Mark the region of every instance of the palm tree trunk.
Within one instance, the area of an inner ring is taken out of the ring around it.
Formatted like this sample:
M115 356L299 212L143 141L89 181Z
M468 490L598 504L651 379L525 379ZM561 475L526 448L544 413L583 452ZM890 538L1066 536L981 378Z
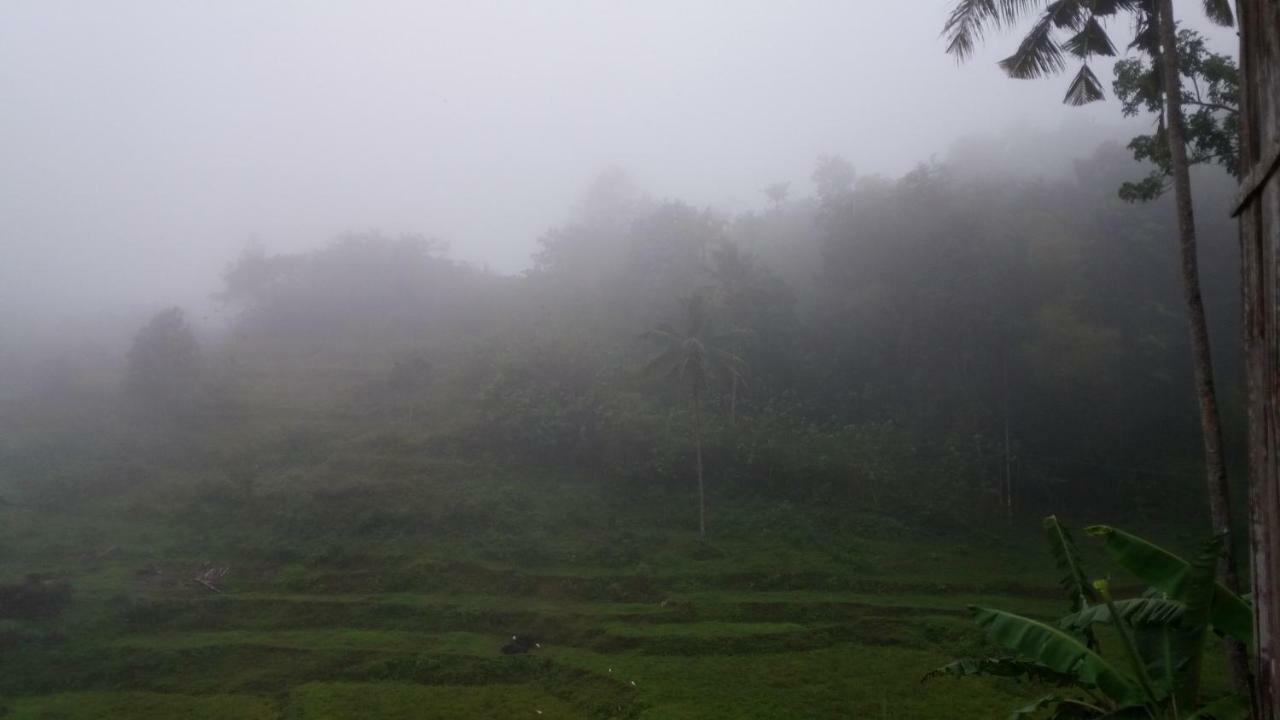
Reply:
M693 415L696 458L696 466L698 493L699 531L700 539L705 539L705 506L701 427L699 394L695 392L693 396Z
M1222 434L1216 396L1206 318L1199 282L1196 231L1182 109L1176 26L1171 0L1158 0L1158 17L1161 54L1160 60L1164 86L1166 131L1175 194L1183 286L1190 328L1194 373L1200 412L1205 459L1210 516L1214 532L1227 535L1218 577L1228 589L1239 593L1239 579L1231 532L1230 493L1222 447ZM1227 639L1226 648L1233 684L1242 691L1248 691L1251 681L1243 643Z

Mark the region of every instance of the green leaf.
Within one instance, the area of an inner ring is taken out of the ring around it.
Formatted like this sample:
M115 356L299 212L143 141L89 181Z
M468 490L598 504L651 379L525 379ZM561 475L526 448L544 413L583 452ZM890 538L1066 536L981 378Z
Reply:
M1178 664L1178 658L1186 656L1188 649L1179 643L1179 636L1172 625L1162 625L1150 624L1131 628L1134 638L1134 642L1145 665L1145 670L1152 683L1156 694L1161 701L1167 700L1172 694L1175 683L1175 670Z
M1114 625L1120 637L1123 648L1148 702L1153 705L1158 702L1160 698L1155 685L1152 681L1145 660L1137 646L1132 630L1117 607L1110 591L1110 583L1106 580L1097 580L1094 584L1103 600L1110 610Z
M1077 639L1060 630L1034 620L1000 610L972 607L977 624L984 628L992 640L1024 657L1034 660L1056 672L1076 677L1083 685L1097 688L1114 701L1121 704L1139 700L1143 694L1135 682Z
M1101 540L1114 561L1146 583L1166 593L1172 599L1186 603L1188 577L1191 567L1185 560L1145 540L1109 526L1099 525L1086 528L1088 534ZM1248 643L1252 643L1252 609L1240 596L1215 583L1208 621L1216 630Z
M1069 720L1089 718L1094 718L1104 713L1103 709L1083 701L1056 695L1046 695L1020 708L1015 709L1009 716L1009 720L1027 720L1036 716L1046 709L1052 708L1051 718L1058 720Z
M1053 514L1042 521L1052 556L1063 575L1059 582L1068 597L1069 609L1074 614L1086 609L1098 601L1097 595L1079 563L1077 547L1068 529ZM1084 634L1088 647L1096 650L1099 645L1089 623L1072 629Z
M1051 552L1060 571L1064 573L1059 583L1067 595L1071 612L1077 612L1098 602L1097 594L1087 578L1079 562L1077 547L1069 531L1055 515L1050 515L1042 521Z
M1250 703L1247 698L1237 695L1230 695L1219 699L1201 708L1193 714L1187 717L1187 720L1248 720L1251 710Z
M1134 598L1114 602L1114 604L1123 619L1132 626L1155 625L1167 625L1177 622L1185 612L1185 606L1181 603L1162 598ZM1104 604L1090 606L1059 620L1059 627L1067 631L1082 632L1092 624L1109 624L1113 622L1110 608Z
M1151 720L1152 716L1150 712L1144 706L1138 705L1129 705L1106 713L1102 715L1092 716L1094 720ZM1056 720L1056 718L1050 718L1050 720Z
M1176 666L1172 667L1173 691L1179 707L1193 708L1198 699L1205 641L1209 626L1211 607L1214 601L1215 575L1224 539L1220 535L1206 543L1189 570L1185 584L1185 597L1186 611L1177 627L1178 645L1181 649Z

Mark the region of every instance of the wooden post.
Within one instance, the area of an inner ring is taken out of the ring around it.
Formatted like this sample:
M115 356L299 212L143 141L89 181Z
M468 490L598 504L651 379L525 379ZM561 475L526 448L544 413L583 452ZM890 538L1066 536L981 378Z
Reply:
M1250 534L1252 561L1256 677L1253 716L1257 720L1280 720L1280 595L1280 373L1280 219L1280 181L1275 170L1280 162L1280 0L1237 0L1240 33L1241 89L1241 148L1242 182L1234 213L1240 218L1246 372L1248 395Z

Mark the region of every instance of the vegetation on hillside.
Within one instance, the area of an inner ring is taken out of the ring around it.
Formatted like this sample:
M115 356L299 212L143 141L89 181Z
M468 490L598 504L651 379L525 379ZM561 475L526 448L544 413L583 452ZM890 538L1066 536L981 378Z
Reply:
M1169 530L1163 516L1200 517L1195 399L1191 396L1167 206L1124 204L1114 190L1138 170L1118 145L1103 145L1065 177L1030 180L976 173L967 165L924 165L900 178L861 177L840 157L819 160L813 198L772 188L766 209L730 217L675 201L652 201L618 172L598 178L570 218L542 237L535 267L521 277L501 277L450 259L441 244L416 236L348 235L308 252L278 254L253 245L229 265L219 297L235 319L223 329L195 326L176 308L145 322L116 368L96 357L50 365L0 412L0 599L0 688L10 717L353 717L369 706L386 718L425 710L441 716L704 717L729 707L737 717L978 717L1045 695L1042 681L991 680L958 690L920 692L914 679L953 657L995 650L963 617L963 605L1012 606L1047 617L1052 583L1031 554L1000 549L1045 508ZM1205 224L1205 286L1228 373L1239 364L1232 347L1235 261L1228 224ZM1202 203L1224 203L1230 183L1205 174ZM1189 521L1171 540L1184 548L1204 525ZM699 469L705 474L705 540L700 532Z

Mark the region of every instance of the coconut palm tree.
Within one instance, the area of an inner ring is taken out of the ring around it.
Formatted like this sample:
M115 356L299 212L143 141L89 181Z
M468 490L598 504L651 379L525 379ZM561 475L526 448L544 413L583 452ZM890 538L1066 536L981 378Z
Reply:
M699 291L681 300L685 310L684 326L680 330L664 322L644 333L645 338L662 345L662 350L644 367L647 373L660 373L670 380L683 384L688 392L692 419L692 434L695 446L700 538L705 538L705 491L702 446L702 411L707 393L717 381L729 381L734 393L745 383L746 362L724 347L738 332L715 333L711 325L709 299Z
M1103 88L1088 64L1092 56L1116 56L1116 49L1105 30L1104 21L1125 13L1136 19L1131 47L1150 56L1164 104L1157 135L1165 138L1174 190L1183 291L1189 324L1195 383L1200 412L1210 515L1214 531L1230 538L1232 524L1228 482L1205 311L1200 290L1195 222L1191 186L1176 26L1171 0L957 0L944 26L948 52L961 60L970 58L987 30L1013 26L1025 17L1039 13L1014 54L998 63L1010 77L1020 79L1039 78L1064 71L1071 56L1081 63L1068 88L1063 102L1076 106L1104 99ZM1232 592L1240 592L1238 569L1231 541L1223 544L1219 578ZM1207 19L1224 27L1235 24L1231 0L1202 0ZM1235 682L1242 687L1249 682L1243 647L1235 643L1229 650Z

